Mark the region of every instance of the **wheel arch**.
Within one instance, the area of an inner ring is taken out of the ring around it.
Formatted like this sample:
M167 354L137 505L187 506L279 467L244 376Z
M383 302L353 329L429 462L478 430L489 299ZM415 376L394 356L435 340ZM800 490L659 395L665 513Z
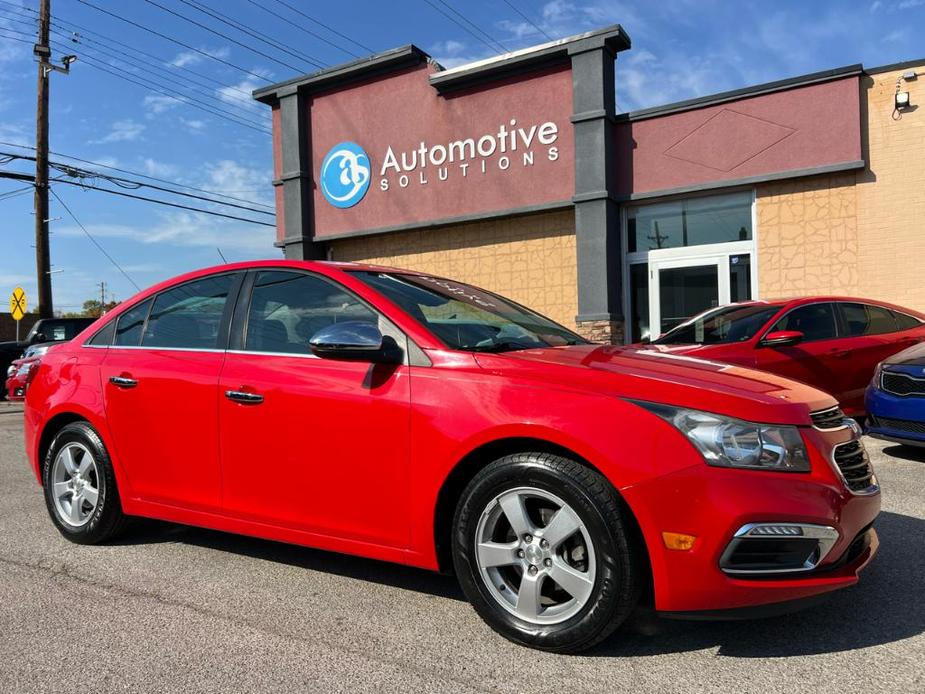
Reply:
M444 480L437 495L434 514L434 544L439 570L443 573L452 573L451 541L452 522L459 499L465 488L478 472L495 460L508 455L527 452L550 453L570 459L599 473L607 480L619 500L632 533L632 542L639 552L645 566L645 578L643 600L650 602L655 599L651 567L647 546L640 526L635 514L619 490L601 469L579 453L565 446L546 439L527 436L512 436L485 442L469 452L456 463Z
M85 422L92 425L88 418L82 414L72 411L63 411L56 414L45 423L40 433L37 448L37 464L39 468L39 480L42 484L42 477L41 472L44 461L52 442L57 434L62 429L69 424L77 422Z

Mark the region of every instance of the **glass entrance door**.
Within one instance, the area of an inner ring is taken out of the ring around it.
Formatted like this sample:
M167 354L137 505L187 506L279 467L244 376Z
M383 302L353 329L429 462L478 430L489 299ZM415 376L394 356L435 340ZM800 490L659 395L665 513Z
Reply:
M703 311L730 302L729 272L725 271L726 255L695 258L667 260L649 260L649 325L655 328L650 332L653 338L680 324Z

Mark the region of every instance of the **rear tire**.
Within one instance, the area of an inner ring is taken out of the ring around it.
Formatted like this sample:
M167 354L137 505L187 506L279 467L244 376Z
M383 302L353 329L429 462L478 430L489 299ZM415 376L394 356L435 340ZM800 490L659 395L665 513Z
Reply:
M642 559L625 521L625 509L614 488L600 473L567 458L547 453L519 453L496 460L480 471L464 490L457 507L453 528L452 553L455 569L463 591L481 617L497 632L516 643L548 651L572 654L585 650L605 639L631 614L639 599L644 573Z
M99 435L88 422L75 422L65 426L55 435L43 462L43 483L46 505L52 521L61 534L72 542L80 544L97 544L112 538L124 527L126 517L122 511L114 473L108 453Z

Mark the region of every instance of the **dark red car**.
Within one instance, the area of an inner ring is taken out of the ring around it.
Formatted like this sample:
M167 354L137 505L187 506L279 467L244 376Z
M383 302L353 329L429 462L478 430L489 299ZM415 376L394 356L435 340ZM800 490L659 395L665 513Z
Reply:
M125 302L72 341L46 354L26 394L25 427L28 455L55 527L74 543L97 543L114 536L127 516L147 516L455 573L475 609L493 628L514 641L553 651L572 652L588 648L611 633L642 599L665 613L739 614L755 608L781 609L855 583L879 544L871 526L880 508L879 488L854 422L844 418L831 395L771 374L667 353L590 344L561 326L499 296L452 280L376 266L266 260L203 270L160 284Z
M763 370L806 383L833 395L849 417L865 415L864 394L879 362L925 339L925 314L909 309L871 300L842 297L807 297L793 300L744 302L711 309L674 328L650 343L651 348L663 353L681 354Z

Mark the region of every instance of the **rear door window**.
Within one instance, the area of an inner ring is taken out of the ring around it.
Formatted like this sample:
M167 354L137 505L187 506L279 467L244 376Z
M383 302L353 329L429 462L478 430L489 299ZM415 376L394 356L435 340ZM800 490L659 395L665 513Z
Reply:
M897 323L897 330L906 330L916 328L922 326L922 321L910 315L894 311L893 310L893 315Z
M139 346L145 322L148 316L153 299L147 299L124 313L118 318L113 345L118 346Z
M829 303L815 303L797 307L788 313L773 326L771 331L798 331L804 334L804 341L813 341L831 339L837 337L836 319L833 305Z
M157 296L146 324L141 342L142 346L155 348L160 347L190 349L215 349L224 346L221 336L221 325L228 296L236 278L236 274L224 274L191 281L167 290Z
M843 302L839 304L846 328L847 336L855 337L875 335L893 332L897 330L897 324L893 312L883 307L868 304Z

